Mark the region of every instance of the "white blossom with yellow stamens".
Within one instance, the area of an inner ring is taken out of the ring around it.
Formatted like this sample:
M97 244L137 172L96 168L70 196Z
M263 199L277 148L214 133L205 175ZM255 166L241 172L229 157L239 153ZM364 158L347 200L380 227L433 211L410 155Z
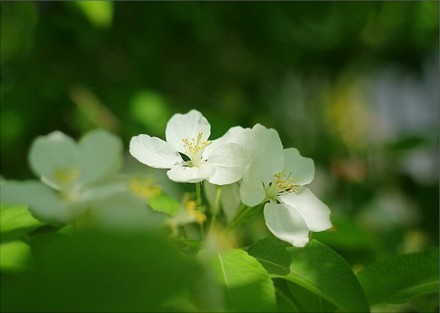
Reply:
M131 138L130 145L130 153L140 162L155 168L169 169L167 175L172 181L194 183L206 180L217 185L231 184L241 179L248 161L246 152L241 144L249 131L241 128L233 128L223 137L213 141L208 140L211 132L209 123L201 113L194 109L185 114L176 114L168 121L166 129L166 141L159 138L143 134ZM182 155L187 157L187 161L183 159Z
M0 197L2 202L13 204L23 204L28 205L33 215L43 221L55 225L63 225L71 222L83 214L92 207L96 207L96 202L103 201L117 193L123 193L127 189L125 182L117 182L113 180L122 163L122 143L118 137L104 130L95 130L88 133L78 142L60 131L55 131L45 136L38 136L32 144L29 154L29 162L33 172L37 175L41 182L32 180L23 182L15 181L0 181L2 191Z
M254 206L267 201L264 208L264 214L267 227L277 237L295 246L302 247L309 241L309 231L321 231L331 228L329 208L323 203L308 189L303 186L310 183L314 176L314 164L312 159L301 156L297 149L292 148L284 149L278 134L275 130L266 128L258 123L251 131L249 142L249 151L254 157L244 177L240 187L240 197L243 203L249 206Z

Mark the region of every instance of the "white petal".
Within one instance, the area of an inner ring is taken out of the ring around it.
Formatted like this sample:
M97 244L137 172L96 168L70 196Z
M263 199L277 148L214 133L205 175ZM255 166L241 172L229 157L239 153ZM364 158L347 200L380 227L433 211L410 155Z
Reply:
M99 181L116 173L122 164L122 151L123 149L121 140L116 136L104 130L97 130L89 133L81 139L79 144L80 152L80 182L85 184Z
M114 193L107 198L98 200L93 203L86 217L87 221L100 228L108 229L114 231L126 231L131 232L139 230L154 229L161 227L163 216L154 213L146 207L145 202L124 192L120 193Z
M55 131L46 136L38 137L32 144L29 155L29 161L32 169L37 176L50 186L56 189L69 189L74 185L79 175L79 150L74 140L61 132Z
M115 194L124 193L130 193L129 185L125 182L115 182L109 183L107 182L104 184L95 185L84 190L79 196L78 201L87 205L92 202L99 200L106 199Z
M240 190L240 197L242 202L247 205L251 207L257 205L263 201L265 197L265 191L263 185L262 177L261 172L261 167L258 159L256 159L247 167L246 172L241 183Z
M205 163L198 167L175 166L168 171L167 174L170 179L176 182L182 182L193 183L200 182L206 179L211 176L214 172L214 168L209 165Z
M183 162L183 160L178 152L168 143L156 137L151 137L147 135L142 134L137 136L132 137L130 144L130 154L142 163L155 168L170 168L178 164Z
M240 126L236 126L231 128L224 134L224 135L216 140L222 140L226 143L230 143L245 144L248 142L251 132L251 128L244 128Z
M250 142L250 153L259 159L261 166L261 174L264 182L268 182L272 180L273 174L281 172L284 166L284 162L283 147L278 134L274 129L269 129L259 124L257 124L252 128Z
M207 162L210 165L215 168L215 172L212 176L207 179L211 184L222 185L230 184L236 182L242 178L245 172L246 166L249 162L246 154L244 149L241 145L232 143L228 143L223 145L219 147L211 153Z
M211 207L214 205L216 196L216 191L218 187L219 186L210 183L206 181L203 185L204 189L205 196L208 201L208 202Z
M183 139L187 139L189 140L194 139L196 140L199 134L202 133L205 140L209 139L210 133L210 125L206 119L201 113L195 110L192 110L185 114L176 114L171 117L167 124L166 129L166 138L167 142L171 144L176 150L182 153L185 153Z
M210 145L206 147L203 154L205 158L209 158L210 153L216 149L220 146L224 144L230 143L234 143L242 145L248 145L251 131L251 129L247 128L246 129L239 126L230 128L222 137L212 141Z
M75 217L83 212L83 208L73 206L67 202L62 200L52 189L37 181L27 181L23 182L11 181L3 181L1 187L1 202L8 204L20 204L27 205L34 216L43 221L56 225L60 225L68 223Z
M308 234L309 232L306 224L300 214L299 214L294 210L283 204L267 203L264 208L264 213L266 224L269 229L275 236L284 241L288 242L297 247L304 247L309 240Z
M314 163L312 159L308 158L302 157L297 149L293 148L284 149L284 172L289 176L294 179L294 183L300 185L304 185L309 184L313 180L315 172Z
M332 226L330 219L330 209L322 202L307 188L303 188L303 189L295 193L291 193L280 196L280 200L284 203L288 205L293 207L303 218L309 229L316 232L325 230L331 228Z

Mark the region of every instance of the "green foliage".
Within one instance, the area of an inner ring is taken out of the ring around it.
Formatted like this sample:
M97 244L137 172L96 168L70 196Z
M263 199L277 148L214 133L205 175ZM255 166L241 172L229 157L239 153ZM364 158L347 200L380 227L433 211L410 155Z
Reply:
M0 251L0 270L3 272L9 272L20 271L28 268L31 263L31 251L29 245L23 241L18 239L22 238L34 230L46 224L33 217L27 207L21 206L15 206L3 204L0 204L0 232L1 236Z
M168 215L173 216L181 209L181 204L173 198L162 192L159 195L155 196L148 200L148 204L153 210L164 213Z
M294 248L289 248L291 252L292 262L290 266L290 273L285 278L292 281L317 294L332 303L340 309L346 312L369 312L369 305L362 289L356 277L344 259L328 247L313 239L304 249Z
M300 312L332 312L336 311L334 305L333 305L317 294L310 291L302 287L297 284L287 280L288 289L294 302L297 306Z
M15 241L10 241L0 244L0 268L1 272L7 272L18 271L23 270L28 268L29 264L31 264L30 260L31 258L31 252L30 248L27 244L20 240L13 240Z
M343 311L348 312L369 312L369 305L362 289L354 274L346 262L337 254L331 249L315 240L313 240L303 248L290 248L284 243L276 243L277 239L269 238L255 244L250 249L250 254L255 256L265 267L274 278L281 278L292 282L314 293L314 299L322 298L331 303ZM309 296L304 298L306 302L302 305L308 307L313 298ZM302 296L297 301L301 302ZM288 262L288 257L292 260Z
M275 292L273 284L268 274L256 259L250 256L245 252L238 249L229 251L217 252L217 256L212 256L211 265L215 273L216 279L224 288L227 305L228 309L234 312L240 311L255 312L271 312L275 310Z
M420 295L439 292L439 250L433 248L423 252L397 256L373 263L369 265L357 275L371 305L383 303L405 303L415 297Z
M147 90L142 90L134 95L131 100L130 105L130 110L132 115L134 119L143 125L147 129L145 130L151 132L152 134L159 135L162 133L171 114L168 107L166 102L160 94Z
M285 275L289 274L290 270L291 256L287 249L290 245L272 236L271 236L257 242L250 247L248 251L249 254L257 259L264 267L268 273L276 275Z
M50 235L40 239L40 244L33 244L35 261L31 272L20 274L14 277L8 276L1 281L2 311L16 312L42 311L46 312L57 311L96 312L109 311L153 311L170 310L164 305L168 299L190 287L201 274L201 267L184 257L162 237L156 234L143 232L136 234L118 234L94 231L88 231L69 237Z
M75 1L75 3L82 11L92 24L98 28L102 27L103 28L109 27L111 25L113 14L113 2L109 1Z
M32 216L27 207L17 206L13 206L2 204L0 206L0 223L1 241L5 241L13 239L19 238L33 230L43 225L43 223Z
M314 234L315 239L328 245L334 247L348 249L374 249L377 245L377 238L372 234L366 231L358 221L345 217L341 217L333 219L333 230L328 232L322 232Z

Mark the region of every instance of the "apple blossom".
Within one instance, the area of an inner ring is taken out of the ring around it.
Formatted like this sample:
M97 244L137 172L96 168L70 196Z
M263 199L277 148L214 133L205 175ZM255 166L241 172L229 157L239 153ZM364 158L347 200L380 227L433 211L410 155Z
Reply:
M32 144L29 155L29 163L34 173L39 177L41 181L31 180L25 182L4 180L1 183L1 199L4 203L28 205L31 213L41 220L56 225L67 224L84 213L92 205L116 193L123 192L127 189L124 183L108 183L107 179L115 175L121 165L122 157L122 143L117 137L103 130L96 130L85 135L78 144L70 137L59 131L55 131L45 136L38 137Z
M166 172L170 179L177 182L185 182L194 183L206 180L213 184L222 185L234 183L242 178L247 161L246 153L241 144L245 141L248 131L238 127L232 129L222 137L213 141L208 141L211 131L210 124L202 114L194 109L185 114L176 114L168 121L165 133L167 141L144 134L132 137L130 144L130 153L140 162L154 168L170 169ZM186 161L182 156L186 156Z
M243 179L240 189L240 196L243 203L249 206L254 206L267 201L264 208L264 215L267 227L278 238L288 242L295 246L302 247L308 242L309 231L322 231L331 227L329 208L316 197L308 188L303 187L312 181L314 176L314 164L312 159L301 156L297 149L292 148L284 149L276 131L257 124L252 129L249 141L249 150L254 157Z

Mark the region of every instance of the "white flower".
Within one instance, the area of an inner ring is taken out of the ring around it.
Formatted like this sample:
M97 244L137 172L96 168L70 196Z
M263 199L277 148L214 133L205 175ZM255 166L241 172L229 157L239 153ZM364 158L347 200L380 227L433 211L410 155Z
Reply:
M133 137L130 142L130 153L139 161L151 167L169 169L167 174L170 179L177 182L186 182L193 183L205 180L217 185L222 185L234 183L242 178L245 167L248 162L245 151L241 144L245 141L250 130L245 130L239 127L230 129L223 137L213 141L209 141L210 131L210 125L206 119L201 113L196 110L192 110L186 114L176 114L168 121L166 129L166 141L143 134ZM182 155L186 156L187 160L182 159Z
M255 156L243 179L240 189L240 195L242 202L249 206L254 206L264 201L270 200L264 207L264 214L267 227L278 238L299 247L304 246L309 240L309 231L319 232L331 228L329 208L323 203L308 189L303 186L312 182L314 175L314 164L312 159L302 157L296 148L283 149L281 141L276 131L257 124L251 131L249 152Z
M77 143L70 137L58 131L53 132L45 136L38 137L33 143L29 155L29 160L31 168L41 181L3 181L1 188L1 202L15 204L24 204L29 206L31 212L42 221L57 225L68 223L82 214L96 201L108 198L108 196L126 189L125 184L117 183L107 184L106 180L116 174L122 162L122 143L119 138L103 130L96 130L87 134Z

